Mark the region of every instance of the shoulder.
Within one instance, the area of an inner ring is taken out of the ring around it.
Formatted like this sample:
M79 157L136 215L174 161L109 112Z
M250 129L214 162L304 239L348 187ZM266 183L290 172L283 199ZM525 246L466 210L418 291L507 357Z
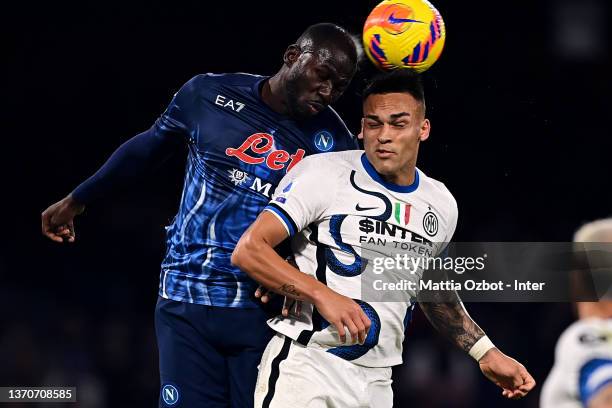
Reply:
M199 74L193 77L187 82L183 86L182 90L194 92L207 89L216 86L251 87L258 81L264 78L263 76L245 73L202 73L204 74Z
M311 166L317 166L322 168L325 170L338 170L344 168L355 168L357 161L358 163L363 152L360 150L347 150L345 151L341 151L321 153L310 155L304 158L301 162L306 162Z
M458 212L458 206L456 200L445 184L433 178L426 175L422 170L418 169L419 175L419 184L423 191L433 196L436 201L452 215L457 216Z
M250 86L260 80L264 78L264 76L246 73L205 73L197 75L193 78L203 83L217 83L226 85L241 86Z
M590 338L595 336L602 328L602 319L582 319L574 322L563 332L559 339L559 345L563 345L575 343L590 343L591 339Z
M348 150L345 151L322 153L307 156L298 163L291 172L308 172L309 176L315 177L319 177L319 181L323 183L327 180L333 179L332 175L338 177L347 172L355 168L355 164L359 159L363 152L359 150Z
M560 337L555 350L555 357L558 361L570 358L580 359L582 357L588 358L592 354L601 355L602 351L612 358L612 350L609 346L609 334L612 329L612 319L582 319L575 322L566 329Z

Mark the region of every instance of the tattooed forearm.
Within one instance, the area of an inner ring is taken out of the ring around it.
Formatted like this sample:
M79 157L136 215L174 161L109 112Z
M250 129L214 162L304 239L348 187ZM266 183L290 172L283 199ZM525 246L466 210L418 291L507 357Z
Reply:
M464 308L461 302L441 302L437 303L429 302L420 303L421 308L434 328L442 334L451 340L464 351L468 352L471 348L479 339L485 335L482 329L473 321Z
M278 289L279 292L285 295L291 295L299 298L302 294L296 290L294 285L292 284L282 284Z

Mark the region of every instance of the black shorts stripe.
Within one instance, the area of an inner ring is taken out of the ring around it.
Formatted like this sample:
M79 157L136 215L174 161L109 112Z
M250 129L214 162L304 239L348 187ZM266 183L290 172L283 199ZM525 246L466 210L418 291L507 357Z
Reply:
M300 230L297 227L296 223L295 222L292 218L282 207L277 204L273 202L268 203L268 206L273 207L285 216L290 223L291 224L290 226L296 235Z
M278 380L280 373L280 363L287 358L292 340L288 337L285 337L284 343L280 352L273 360L271 364L271 371L270 376L268 380L268 391L264 399L262 407L265 408L269 408L270 405L275 393L276 384Z

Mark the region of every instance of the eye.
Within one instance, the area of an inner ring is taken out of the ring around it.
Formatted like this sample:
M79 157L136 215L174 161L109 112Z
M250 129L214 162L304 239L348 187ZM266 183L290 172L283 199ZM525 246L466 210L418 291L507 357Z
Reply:
M329 78L329 74L326 70L322 69L316 69L315 72L319 80L324 81L328 79Z
M401 128L405 128L407 125L407 123L402 121L403 122L396 122L391 124L393 127L401 129Z
M366 121L366 126L369 128L377 128L381 126L381 123L374 121Z

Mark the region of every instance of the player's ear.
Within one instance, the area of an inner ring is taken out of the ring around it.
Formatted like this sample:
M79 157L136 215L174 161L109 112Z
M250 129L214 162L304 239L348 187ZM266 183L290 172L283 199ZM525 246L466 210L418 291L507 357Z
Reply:
M363 140L363 134L364 122L364 118L362 118L361 121L361 128L359 134L357 136L358 139Z
M283 56L284 63L289 66L291 66L296 62L299 57L301 53L301 51L300 47L296 44L291 44L293 45L288 46Z
M421 125L419 137L420 141L424 141L428 139L430 132L430 122L428 119L424 119Z

